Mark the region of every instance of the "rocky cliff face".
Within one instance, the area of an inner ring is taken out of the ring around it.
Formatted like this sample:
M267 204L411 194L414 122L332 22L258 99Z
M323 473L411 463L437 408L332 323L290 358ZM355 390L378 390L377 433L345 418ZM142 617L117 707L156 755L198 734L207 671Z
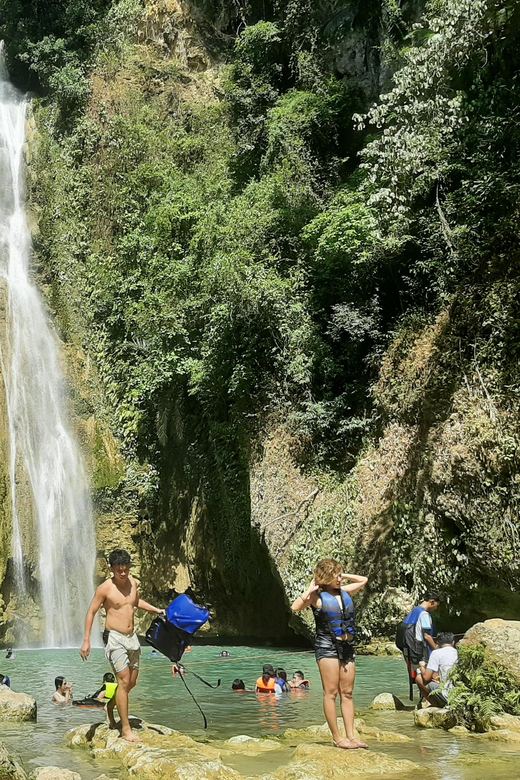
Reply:
M206 152L192 128L202 125L201 114L221 113L227 47L245 23L274 14L265 4L169 0L150 1L134 32L138 47L118 58L104 52L93 74L92 96L83 122L72 140L54 129L55 116L41 104L36 111L39 133L30 133L31 206L42 233L36 237L38 278L61 337L76 427L89 469L96 510L99 580L106 576L106 556L115 546L129 549L146 599L163 604L185 590L212 609L211 632L278 642L308 634L309 624L289 612L289 604L308 582L317 559L333 555L371 578L362 600L360 627L365 636L387 633L427 585L442 588L450 600L441 622L462 628L497 614L510 618L518 609L517 455L519 439L516 401L499 393L501 378L491 358L479 364L473 345L485 338L486 314L499 301L512 320L517 319L515 296L490 284L479 299L458 302L434 315L397 327L381 360L373 394L379 425L348 474L314 469L302 455L302 444L284 413L273 413L260 421L256 439L229 443L226 428L207 430L204 410L189 386L174 383L158 404L145 447L128 446L121 403L105 361L120 358L95 342L89 299L81 290L95 263L109 276L121 261L110 221L100 210L85 224L73 214L78 181L87 192L83 205L105 198L107 214L121 207L128 193L116 187L128 172L117 168L110 154L119 144L118 132L135 133L138 163L142 160L149 114L132 115L136 102L160 117L157 127L178 121L179 142L172 155L143 172L142 186L151 198L170 164L184 175ZM315 20L329 37L322 53L329 72L356 85L368 103L388 85L393 67L389 39L382 40L380 19L394 4L377 2L378 14L366 21L373 4L321 2L311 5ZM9 556L10 534L6 430L0 425L0 521L3 636L12 642L15 605ZM413 24L424 6L420 1L400 4L399 23ZM149 349L129 332L120 348L137 351ZM173 230L168 220L189 224L190 215L164 216L164 231ZM106 128L120 120L122 129L103 136ZM212 146L228 143L228 135L216 135ZM37 630L37 605L27 611ZM5 420L3 401L0 393L0 416ZM127 252L141 251L138 241ZM298 36L297 16L291 33Z

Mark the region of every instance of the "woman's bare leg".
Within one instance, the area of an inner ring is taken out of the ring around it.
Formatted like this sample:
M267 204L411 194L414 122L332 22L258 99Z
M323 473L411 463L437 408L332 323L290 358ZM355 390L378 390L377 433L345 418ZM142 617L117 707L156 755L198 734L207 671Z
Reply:
M336 658L321 658L318 663L323 689L323 706L325 717L335 743L346 743L350 741L341 737L338 727L336 705L336 699L340 691L340 661ZM349 745L344 744L345 748Z
M355 663L351 661L346 663L340 663L339 677L339 681L341 705L341 711L345 727L346 736L355 747L364 748L368 747L365 743L356 738L354 726L355 714L353 699L353 692L355 680Z

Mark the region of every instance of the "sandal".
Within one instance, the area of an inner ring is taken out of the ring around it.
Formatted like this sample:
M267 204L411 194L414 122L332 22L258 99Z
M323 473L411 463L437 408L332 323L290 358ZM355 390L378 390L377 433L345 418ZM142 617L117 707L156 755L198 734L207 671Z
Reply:
M346 750L355 749L359 747L353 744L353 741L346 738L342 738L337 742L333 740L333 745L334 747ZM342 744L346 742L348 744Z

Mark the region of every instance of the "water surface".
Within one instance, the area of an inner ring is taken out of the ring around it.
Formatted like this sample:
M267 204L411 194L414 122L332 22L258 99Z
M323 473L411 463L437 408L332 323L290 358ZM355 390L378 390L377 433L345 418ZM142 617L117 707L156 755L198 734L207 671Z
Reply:
M224 739L239 734L278 736L288 728L299 728L324 722L318 670L312 653L241 646L230 648L230 659L219 659L220 646L199 646L183 658L187 667L214 684L221 678L221 687L213 691L188 674L188 683L208 718L208 730L204 733L200 715L180 680L172 677L171 666L164 657L151 658L151 648L144 648L139 684L131 696L131 714L149 721L172 727L198 739ZM30 693L38 702L38 722L34 724L0 723L0 737L14 754L20 758L28 770L40 765L57 765L78 771L85 780L91 780L104 772L111 775L109 762L90 759L85 751L72 750L64 745L63 736L68 729L81 724L100 722L103 712L56 705L51 702L54 676L63 675L74 684L74 697L79 698L97 690L104 672L109 670L102 650L94 649L88 662L82 663L77 649L72 650L18 650L14 660L6 661L0 656L0 672L11 675L13 689ZM456 737L443 731L415 729L410 713L366 713L368 723L382 729L396 731L412 736L413 743L397 744L371 743L372 749L420 763L439 780L490 780L511 780L520 776L520 745L492 744L465 737ZM393 658L358 657L355 696L356 709L363 717L374 695L389 690L406 702L407 680L402 660ZM293 692L278 699L271 695L231 692L231 682L238 676L252 688L265 662L285 668L290 675L300 668L311 682L311 692ZM249 774L262 774L276 769L276 762L285 756L271 754L242 765L233 763L234 767ZM112 769L112 775L121 776L121 769Z

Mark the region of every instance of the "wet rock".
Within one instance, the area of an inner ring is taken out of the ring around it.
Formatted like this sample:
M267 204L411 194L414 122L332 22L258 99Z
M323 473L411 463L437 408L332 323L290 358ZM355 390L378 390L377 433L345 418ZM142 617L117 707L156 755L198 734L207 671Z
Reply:
M471 734L471 732L463 725L456 725L449 729L450 733L456 736L465 736Z
M432 707L414 711L414 722L416 726L423 728L440 728L448 730L456 726L456 717L454 713L447 708L441 708Z
M466 634L459 644L463 646L474 646L481 645L485 647L487 656L492 660L498 662L507 669L520 685L520 655L517 650L520 645L520 621L503 620L498 618L484 621L473 626Z
M413 742L412 738L406 735L396 732L381 730L377 728L364 725L357 730L364 740L374 740L379 742L396 743Z
M286 765L281 767L272 774L276 780L330 780L342 780L353 777L374 775L378 777L408 773L418 776L421 771L420 767L407 760L399 760L387 755L364 750L342 750L327 746L312 744L301 744L296 748L294 756Z
M27 775L23 769L10 755L4 745L0 742L0 780L27 780Z
M480 734L477 736L481 739L485 739L496 742L513 742L520 743L520 731L516 731L508 729L499 729Z
M229 739L223 743L221 754L225 756L232 755L238 753L253 756L259 755L263 753L282 749L282 743L271 739L261 739L255 738L245 735L239 735Z
M119 761L131 776L144 780L154 780L171 778L177 780L234 780L239 776L237 772L224 764L221 759L221 751L211 746L200 743L177 731L131 719L132 728L142 738L142 743L128 743L120 737L119 731L110 729L103 723L84 725L67 733L66 740L73 747L88 747L96 758L106 758Z
M503 714L505 715L497 715L493 716L490 720L490 729L492 730L503 729L515 731L520 731L520 716L518 716Z
M81 775L68 769L62 768L55 766L46 766L44 767L39 767L31 773L31 780L81 780Z
M393 694L389 693L382 693L375 697L375 698L370 705L370 709L381 710L395 710L396 708L395 702Z
M4 686L0 686L0 721L25 721L36 720L37 714L37 706L35 700L26 694L22 693L17 693Z

